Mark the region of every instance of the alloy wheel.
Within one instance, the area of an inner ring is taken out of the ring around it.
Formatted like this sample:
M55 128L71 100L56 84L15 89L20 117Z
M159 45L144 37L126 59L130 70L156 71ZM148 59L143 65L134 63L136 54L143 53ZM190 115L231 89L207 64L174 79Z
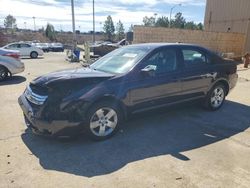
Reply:
M106 108L101 108L97 110L91 118L90 121L90 129L93 134L99 137L102 137L110 135L115 129L117 125L118 121L118 116L116 112L116 111L111 108L110 108L104 107Z
M224 100L225 94L223 88L219 87L216 87L213 92L211 98L211 104L213 108L217 108L221 106Z

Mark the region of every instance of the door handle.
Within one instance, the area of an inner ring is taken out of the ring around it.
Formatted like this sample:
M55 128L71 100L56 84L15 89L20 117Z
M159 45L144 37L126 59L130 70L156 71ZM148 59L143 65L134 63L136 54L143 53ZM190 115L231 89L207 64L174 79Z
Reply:
M215 78L217 76L217 72L210 72L212 73L208 73L205 75L207 78L211 77Z

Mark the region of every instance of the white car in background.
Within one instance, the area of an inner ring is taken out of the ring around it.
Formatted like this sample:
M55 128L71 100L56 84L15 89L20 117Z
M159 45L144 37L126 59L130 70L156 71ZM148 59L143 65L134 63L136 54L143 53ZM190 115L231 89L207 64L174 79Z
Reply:
M38 56L42 56L43 54L43 50L34 46L30 45L32 44L26 43L21 42L19 43L11 43L3 47L4 49L17 50L20 52L20 56L22 57L26 57L37 58Z
M34 46L43 50L43 52L49 52L50 51L50 47L48 43L33 43L32 46Z
M18 51L9 50L3 49L0 48L0 81L1 81L5 80L8 76L12 76L13 75L24 71L25 67L24 68L24 63L20 61L20 56Z

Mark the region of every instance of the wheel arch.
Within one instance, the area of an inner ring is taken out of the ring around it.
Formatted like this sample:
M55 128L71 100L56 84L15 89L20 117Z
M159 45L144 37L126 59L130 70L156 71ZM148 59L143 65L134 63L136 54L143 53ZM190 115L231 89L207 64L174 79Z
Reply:
M9 71L8 67L4 66L5 65L0 64L0 67L2 67L7 70L7 71L10 75L11 77L12 75L12 74L10 70Z
M226 95L228 95L230 88L229 82L225 79L218 79L220 80L216 80L210 88L209 90L215 86L215 85L222 84L224 86L225 86L226 91Z
M127 109L123 102L116 98L115 96L111 95L107 95L103 96L97 99L91 103L90 102L89 108L95 104L105 101L106 102L110 102L112 104L116 104L121 111L122 114L124 119L128 118L127 117Z

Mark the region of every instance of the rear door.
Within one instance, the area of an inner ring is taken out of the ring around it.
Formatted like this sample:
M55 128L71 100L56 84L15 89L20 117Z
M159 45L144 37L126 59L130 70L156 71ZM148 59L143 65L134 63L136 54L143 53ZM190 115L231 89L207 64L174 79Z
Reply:
M216 72L214 71L214 67L211 63L209 58L210 58L206 51L197 47L181 47L180 50L181 51L183 64L181 76L182 93L184 97L184 98L204 96L208 89L211 84L212 80L216 77Z

